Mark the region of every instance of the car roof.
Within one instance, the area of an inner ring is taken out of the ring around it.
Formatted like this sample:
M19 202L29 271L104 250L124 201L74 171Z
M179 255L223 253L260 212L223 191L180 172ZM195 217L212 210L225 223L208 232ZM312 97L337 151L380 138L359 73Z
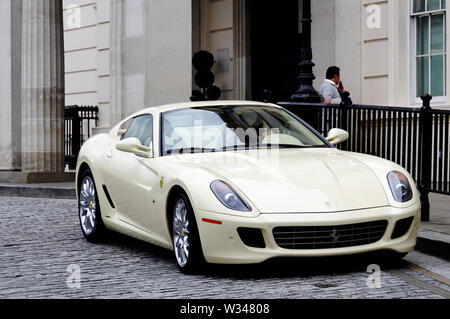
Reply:
M194 102L188 102L169 104L152 107L144 109L133 115L134 116L138 116L138 115L156 111L160 112L164 112L182 109L188 108L205 107L213 107L241 105L256 106L265 106L280 107L274 104L261 102L249 101L226 100L218 101Z

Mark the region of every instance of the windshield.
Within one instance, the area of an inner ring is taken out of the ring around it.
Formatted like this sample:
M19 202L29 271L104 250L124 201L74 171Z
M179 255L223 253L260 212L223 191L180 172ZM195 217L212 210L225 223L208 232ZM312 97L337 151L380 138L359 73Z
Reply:
M162 152L163 156L172 154L206 152L213 152L244 149L273 148L305 148L328 147L324 141L299 121L284 110L275 107L253 106L224 106L218 107L191 108L167 112L162 115Z

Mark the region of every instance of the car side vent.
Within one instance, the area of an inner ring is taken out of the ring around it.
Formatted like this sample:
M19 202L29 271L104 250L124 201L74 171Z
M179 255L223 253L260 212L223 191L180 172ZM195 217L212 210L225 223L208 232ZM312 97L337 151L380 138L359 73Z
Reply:
M252 228L238 228L238 233L243 243L247 246L255 248L266 248L266 246L262 233L260 229Z
M110 205L114 210L115 208L115 207L111 197L107 189L106 185L103 185L102 187L105 194Z
M396 224L391 238L394 239L400 238L401 237L405 235L408 231L409 230L414 219L414 217L410 217L408 218L399 220Z

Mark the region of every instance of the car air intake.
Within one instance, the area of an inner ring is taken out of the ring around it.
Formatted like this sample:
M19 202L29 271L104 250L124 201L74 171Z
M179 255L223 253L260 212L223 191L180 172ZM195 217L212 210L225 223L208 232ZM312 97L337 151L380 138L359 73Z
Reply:
M384 220L364 223L344 225L334 226L309 226L277 227L273 229L274 239L279 247L287 249L324 249L350 247L366 245L374 243L380 240L386 232L388 221Z
M265 248L266 246L262 233L260 229L252 228L238 228L238 233L243 243L247 246L255 248Z
M398 220L395 227L391 238L394 239L400 238L401 237L405 235L408 231L409 230L414 219L414 217L409 217L409 218Z

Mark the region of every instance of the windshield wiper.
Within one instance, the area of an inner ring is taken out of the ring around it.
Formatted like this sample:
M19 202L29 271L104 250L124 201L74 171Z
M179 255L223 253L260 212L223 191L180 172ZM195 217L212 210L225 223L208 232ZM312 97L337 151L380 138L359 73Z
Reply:
M223 151L234 150L250 150L259 149L280 148L306 148L306 146L295 145L289 144L261 144L259 145L249 145L245 146L243 145L229 146L222 148Z
M305 146L290 144L265 144L261 146L267 148L289 148L293 149L298 148L306 148Z
M211 153L223 151L247 150L260 149L271 149L275 148L294 149L320 148L325 148L327 145L305 146L289 144L265 144L263 145L258 145L246 146L242 145L228 146L224 147L220 150L212 148L203 148L197 147L185 148L171 149L166 151L167 155L179 154L183 154L206 153Z
M217 152L218 150L211 148L206 148L193 147L189 148L182 148L166 150L168 151L166 153L170 155L175 154L187 154L200 153L213 152Z
M265 144L260 146L260 147L271 148L278 148L295 149L299 149L318 148L323 148L327 146L325 145L317 145L313 146L309 145L303 145L285 144Z
M231 146L225 147L222 149L223 151L232 150L242 150L263 149L274 149L278 148L283 149L281 148L290 149L298 149L319 148L324 148L328 147L326 145L306 146L290 144L260 144L262 145L244 146Z
M222 148L222 151L227 151L232 150L230 151L239 150L248 150L253 148L257 148L257 146L251 146L239 145L236 145L232 146L227 146Z
M305 146L302 148L311 148L309 149L314 148L328 148L328 146L326 145L313 145L311 146Z

